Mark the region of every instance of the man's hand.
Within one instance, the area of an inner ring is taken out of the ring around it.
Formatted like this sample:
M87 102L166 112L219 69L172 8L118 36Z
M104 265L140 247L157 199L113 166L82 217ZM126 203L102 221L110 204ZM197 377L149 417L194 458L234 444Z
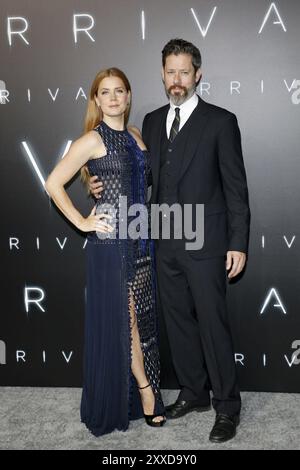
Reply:
M226 270L228 270L231 268L230 272L228 274L228 278L230 279L234 277L240 273L243 269L245 265L246 259L246 254L242 252L236 251L228 251L227 254L226 266Z
M103 183L100 181L99 181L97 176L93 176L89 178L89 190L92 195L97 199L98 199L101 197L101 193L103 190Z

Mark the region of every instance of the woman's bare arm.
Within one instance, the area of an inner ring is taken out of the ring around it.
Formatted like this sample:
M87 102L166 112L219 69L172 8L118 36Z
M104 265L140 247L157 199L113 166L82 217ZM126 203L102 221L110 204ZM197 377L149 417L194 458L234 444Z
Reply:
M96 224L100 217L93 214L86 218L82 216L78 210L76 209L64 188L64 187L89 159L100 153L102 142L100 136L95 131L90 131L72 143L71 147L65 156L58 164L51 173L46 182L45 188L57 206L66 217L79 229L83 231L87 231L96 230Z

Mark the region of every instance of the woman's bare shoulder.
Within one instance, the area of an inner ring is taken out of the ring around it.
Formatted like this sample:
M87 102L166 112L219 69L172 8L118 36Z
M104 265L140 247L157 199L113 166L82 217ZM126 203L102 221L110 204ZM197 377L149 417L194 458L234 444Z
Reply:
M82 145L86 147L86 150L90 152L90 158L93 158L101 156L105 154L105 150L106 150L102 139L100 135L97 130L93 129L85 133L80 137L81 143Z
M141 132L139 128L135 126L131 125L128 125L127 127L128 131L136 134L140 136L141 137L142 137L141 134Z
M143 150L147 150L142 138L142 136L140 131L136 126L128 125L127 128L128 132L133 136L137 143L139 147Z

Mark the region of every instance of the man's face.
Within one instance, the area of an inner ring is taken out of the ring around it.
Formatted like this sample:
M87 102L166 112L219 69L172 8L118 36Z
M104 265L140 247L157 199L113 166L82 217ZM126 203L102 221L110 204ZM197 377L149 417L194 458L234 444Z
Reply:
M199 69L196 73L192 63L192 55L183 53L178 55L172 54L167 56L165 66L162 70L162 77L165 87L166 93L175 106L179 106L193 95L196 87L196 84L201 77L201 70Z

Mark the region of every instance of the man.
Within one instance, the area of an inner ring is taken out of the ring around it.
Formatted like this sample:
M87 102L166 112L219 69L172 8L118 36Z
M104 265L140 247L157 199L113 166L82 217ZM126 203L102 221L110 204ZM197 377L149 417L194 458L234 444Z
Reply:
M216 420L209 437L212 442L224 442L234 437L239 420L241 403L236 374L233 349L226 309L226 268L230 279L238 275L244 268L248 244L250 215L246 177L242 155L240 133L235 115L226 110L204 102L194 91L201 78L201 52L192 44L181 39L173 39L162 50L162 77L170 103L146 115L143 124L143 139L150 152L153 178L152 203L172 205L177 202L183 209L187 205L204 205L204 243L202 248L188 250L185 237L178 239L174 235L169 239L159 238L156 249L158 285L163 315L166 325L174 367L181 390L176 402L166 408L168 419L176 419L192 411L207 411L210 407L210 388L213 393L212 403L216 413ZM174 219L168 214L164 215L169 218L171 226L175 230ZM192 219L195 226L195 210Z

